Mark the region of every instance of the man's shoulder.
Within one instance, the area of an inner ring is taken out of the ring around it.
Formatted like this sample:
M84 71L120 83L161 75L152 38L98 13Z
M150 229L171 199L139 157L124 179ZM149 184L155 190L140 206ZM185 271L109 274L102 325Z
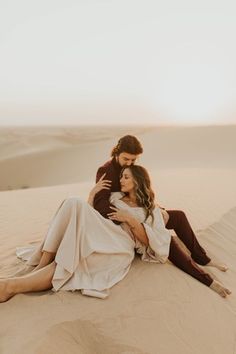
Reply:
M106 170L112 168L114 168L113 159L111 159L109 160L103 164L103 165L98 168L98 170Z
M104 168L108 167L112 165L112 161L114 160L111 159L107 161L100 167Z
M115 159L113 158L105 163L105 164L98 168L96 176L96 181L98 181L104 173L106 177L104 177L113 181L112 187L112 191L118 191L120 188L119 179L121 168L117 163Z

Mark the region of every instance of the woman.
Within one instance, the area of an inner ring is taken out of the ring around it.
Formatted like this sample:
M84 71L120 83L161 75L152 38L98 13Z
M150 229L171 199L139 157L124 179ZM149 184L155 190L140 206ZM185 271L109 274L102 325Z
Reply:
M169 230L166 229L160 208L154 204L154 194L151 188L150 179L146 170L142 166L132 165L123 169L121 176L121 192L112 193L111 201L114 206L113 212L109 214L110 220L104 218L92 207L94 195L103 188L109 188L110 182L102 177L92 190L87 203L78 198L68 198L61 205L53 219L45 238L37 250L33 252L28 261L28 265L37 265L34 271L24 276L0 281L0 301L3 302L18 293L46 290L52 288L56 291L60 289L65 290L73 290L80 289L83 294L103 298L108 296L107 290L123 278L127 274L135 254L135 248L141 255L142 260L152 262L165 263L168 258L177 266L211 288L224 298L231 292L196 265L193 259L181 250ZM207 257L205 251L200 247L190 249L193 258L198 258L202 264L206 264L221 268ZM112 220L122 222L117 226Z

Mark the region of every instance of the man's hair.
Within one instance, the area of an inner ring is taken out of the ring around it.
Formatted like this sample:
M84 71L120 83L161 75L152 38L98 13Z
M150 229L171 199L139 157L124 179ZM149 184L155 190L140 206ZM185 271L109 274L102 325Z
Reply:
M136 137L131 135L127 135L120 138L117 144L112 150L111 155L112 157L117 156L121 153L124 152L135 155L138 155L142 153L143 151L142 145Z

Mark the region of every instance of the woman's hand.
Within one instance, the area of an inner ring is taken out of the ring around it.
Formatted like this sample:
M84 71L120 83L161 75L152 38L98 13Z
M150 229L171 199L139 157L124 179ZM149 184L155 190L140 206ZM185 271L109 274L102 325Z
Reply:
M110 180L108 180L104 179L104 178L106 174L107 173L104 173L93 188L91 188L93 189L89 192L95 196L100 190L105 189L110 189L112 181Z
M109 219L117 221L124 223L127 223L129 230L128 234L130 235L130 233L131 233L133 237L131 238L135 239L137 239L142 243L147 246L149 242L144 226L134 217L126 211L118 209L114 207L109 207L115 211L109 214L108 215Z
M111 206L110 208L114 210L114 212L108 214L108 217L109 219L121 222L127 222L129 217L129 213L128 215L127 211L121 210Z
M113 181L104 179L106 173L104 173L93 188L92 189L89 194L88 202L92 207L93 205L94 198L97 193L103 189L107 189L107 190L111 188L111 184L112 182Z

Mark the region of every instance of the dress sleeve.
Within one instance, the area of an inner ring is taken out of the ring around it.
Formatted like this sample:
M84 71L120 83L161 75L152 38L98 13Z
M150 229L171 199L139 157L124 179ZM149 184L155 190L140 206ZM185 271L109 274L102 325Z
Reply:
M169 249L170 245L171 235L170 231L166 229L160 209L156 207L153 212L154 216L153 224L151 216L143 223L149 242L148 246L143 245L140 241L136 241L136 247L138 253L142 254L142 260L150 262L166 263L169 253Z

